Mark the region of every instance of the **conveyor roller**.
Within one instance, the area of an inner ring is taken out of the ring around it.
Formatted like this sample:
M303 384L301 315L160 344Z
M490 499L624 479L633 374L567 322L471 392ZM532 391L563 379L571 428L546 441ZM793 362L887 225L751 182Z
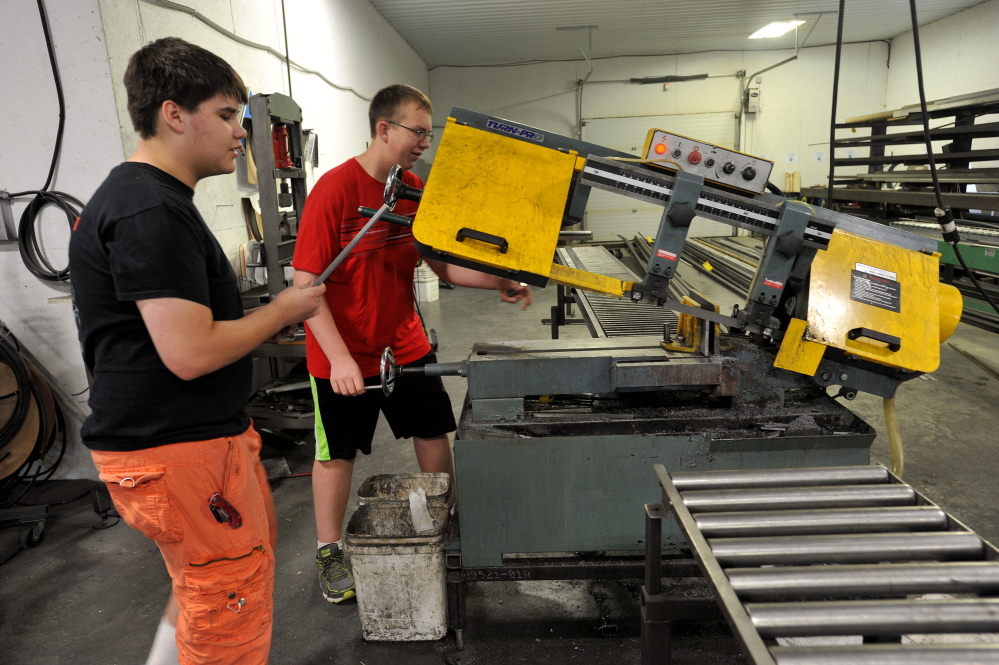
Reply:
M903 506L883 508L850 508L846 509L703 513L695 515L695 522L705 536L716 537L776 536L802 534L832 534L901 531L941 530L946 528L947 522L946 514L938 508L919 506Z
M866 645L860 646L825 647L776 647L771 650L777 665L999 665L999 649L985 645L964 645L960 646L940 645Z

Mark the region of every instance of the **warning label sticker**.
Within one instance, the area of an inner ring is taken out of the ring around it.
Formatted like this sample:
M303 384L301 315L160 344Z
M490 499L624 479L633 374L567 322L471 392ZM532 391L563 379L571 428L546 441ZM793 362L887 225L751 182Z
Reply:
M851 300L867 304L884 309L900 313L900 283L895 280L858 270L853 270L851 284Z
M663 258L672 261L677 261L677 254L662 249L658 249L656 254L659 258Z
M764 285L769 287L774 288L779 290L783 288L784 284L783 282L777 280L773 280L766 277L763 281Z

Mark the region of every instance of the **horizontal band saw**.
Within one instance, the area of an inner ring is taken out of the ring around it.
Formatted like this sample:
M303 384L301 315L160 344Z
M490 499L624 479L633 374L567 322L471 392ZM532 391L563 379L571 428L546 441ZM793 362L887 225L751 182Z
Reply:
M901 383L938 368L940 343L957 327L962 302L955 288L939 283L936 244L933 240L766 192L769 161L657 129L650 130L640 157L484 114L455 108L447 121L428 181L412 229L423 256L543 287L551 283L619 299L618 317L664 307L677 312L679 322L661 334L598 339L479 343L460 367L469 384L455 444L463 566L496 566L521 553L634 550L645 536L640 506L660 500L652 464L675 470L743 469L867 464L875 431L827 393L832 385L849 399L860 391L891 399ZM630 278L587 270L557 259L558 233L581 222L590 193L595 188L664 208L645 272ZM765 247L745 303L726 313L694 291L676 299L670 289L694 217L723 222L763 237ZM681 543L678 532L666 530L664 543Z

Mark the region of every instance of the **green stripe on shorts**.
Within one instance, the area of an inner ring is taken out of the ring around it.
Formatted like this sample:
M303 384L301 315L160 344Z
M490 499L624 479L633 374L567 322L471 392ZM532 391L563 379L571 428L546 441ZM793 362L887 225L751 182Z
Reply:
M315 459L321 461L327 461L331 460L328 442L320 410L315 378L310 373L310 382L314 406L315 436Z

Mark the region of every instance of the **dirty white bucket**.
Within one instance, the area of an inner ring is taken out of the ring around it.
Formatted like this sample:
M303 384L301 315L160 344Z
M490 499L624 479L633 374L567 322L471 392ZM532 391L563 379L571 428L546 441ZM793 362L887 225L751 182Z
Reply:
M380 474L369 477L361 484L357 491L359 505L384 502L409 505L409 493L420 488L424 489L428 504L439 503L454 504L450 475L446 473L428 473L422 472L406 474Z
M448 524L449 506L443 503L428 503L428 508L435 525L434 532L427 536L416 536L413 526L408 503L370 503L359 506L349 522L345 537L345 550L351 561L363 639L374 641L419 641L442 639L447 632L446 578L444 556L444 533Z

